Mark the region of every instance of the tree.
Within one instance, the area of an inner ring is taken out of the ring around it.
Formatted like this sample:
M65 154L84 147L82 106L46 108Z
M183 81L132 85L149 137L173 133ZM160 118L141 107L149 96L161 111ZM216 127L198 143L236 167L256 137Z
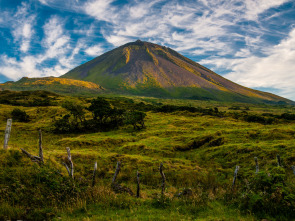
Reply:
M85 121L85 111L84 106L78 103L77 103L70 101L65 101L67 102L63 103L62 107L69 111L70 113L74 118L74 121L77 125L78 123L78 119L81 123Z
M116 127L114 128L118 128L120 125L124 124L123 123L124 116L125 110L123 109L114 108L109 111L109 115L111 126Z
M62 118L55 121L53 125L54 127L54 132L57 133L69 133L73 131L72 125L69 119L70 119L70 115L68 114L62 117Z
M100 124L101 124L105 123L107 119L110 115L112 110L111 106L109 102L103 98L99 97L96 97L98 98L92 100L91 103L91 105L86 109L93 113L92 114L94 119L94 120L98 120Z
M146 116L147 115L143 112L139 111L131 111L126 114L126 124L130 124L133 125L134 129L136 130L140 130L144 128L145 128L144 120Z

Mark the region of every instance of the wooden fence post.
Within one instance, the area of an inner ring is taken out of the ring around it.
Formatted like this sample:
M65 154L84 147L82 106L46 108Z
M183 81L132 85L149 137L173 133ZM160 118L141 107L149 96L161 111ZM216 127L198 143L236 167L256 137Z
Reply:
M34 162L38 163L40 165L44 164L43 152L42 143L42 133L40 128L39 130L39 156L34 156L22 148L21 149L22 152Z
M132 196L134 196L134 194L130 188L123 186L118 183L116 183L116 180L118 175L120 171L121 165L120 161L118 161L117 164L116 169L112 182L111 186L114 191L114 192L119 193L124 193L122 192L128 193Z
M73 179L74 177L74 167L70 151L70 148L68 147L66 148L68 156L67 157L69 165L69 167L66 163L62 163L66 168L70 177Z
M120 171L121 164L119 160L117 163L116 169L112 182L112 184L114 184L118 175Z
M281 167L282 166L281 161L280 155L278 153L277 158L278 166Z
M159 168L161 176L162 176L162 192L161 193L163 197L165 190L165 183L166 179L165 175L163 171L163 163L161 163Z
M71 154L70 152L70 148L69 147L65 148L67 149L68 158L70 165L70 175L73 179L74 177L74 167Z
M236 166L235 173L234 171L234 176L232 185L232 189L233 189L236 181L238 172L240 168L239 166Z
M93 174L92 183L92 187L96 186L95 185L95 180L97 168L97 162L95 162L94 167Z
M256 174L259 173L259 168L258 159L259 158L255 157L254 158L256 165Z
M34 156L30 154L30 153L25 150L21 148L21 150L26 156L32 160L32 162L35 162L39 164L40 166L43 162L41 160L39 156Z
M5 133L4 140L4 145L3 147L5 151L8 147L8 143L10 136L12 124L12 119L8 119L7 122Z
M139 176L140 176L139 172L137 170L137 192L136 197L139 198L140 196L140 180Z
M295 176L295 166L293 164L292 169Z
M42 132L40 127L39 132L39 156L42 163L44 163L43 153L42 140Z

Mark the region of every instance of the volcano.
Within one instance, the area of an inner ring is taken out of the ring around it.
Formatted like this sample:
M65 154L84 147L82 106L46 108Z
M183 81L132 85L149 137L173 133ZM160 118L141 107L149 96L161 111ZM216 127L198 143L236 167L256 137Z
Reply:
M61 77L64 78L80 80L92 82L98 84L107 90L114 93L125 94L131 94L167 98L169 97L189 99L212 100L235 102L263 103L290 102L292 101L273 94L247 88L228 80L205 67L189 59L175 51L167 47L138 40L135 42L128 43L112 50L97 57L90 61L75 68Z

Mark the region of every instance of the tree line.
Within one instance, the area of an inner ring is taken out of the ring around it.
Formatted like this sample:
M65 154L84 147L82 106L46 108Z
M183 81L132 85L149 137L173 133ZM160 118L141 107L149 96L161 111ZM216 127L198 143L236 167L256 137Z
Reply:
M67 110L67 114L63 116L59 119L55 120L53 124L54 128L54 132L59 133L84 132L87 131L105 131L115 129L125 125L132 125L135 130L140 130L146 127L145 126L144 120L146 116L144 112L136 110L130 110L122 108L113 107L110 102L105 99L106 98L98 97L90 101L90 106L87 107L83 105L76 102L70 101L65 101L61 106ZM91 113L91 118L86 112Z

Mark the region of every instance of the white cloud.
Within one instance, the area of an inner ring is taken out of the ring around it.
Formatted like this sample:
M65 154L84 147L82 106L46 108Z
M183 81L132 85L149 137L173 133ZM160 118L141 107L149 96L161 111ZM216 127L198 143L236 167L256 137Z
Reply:
M14 42L20 44L20 51L25 52L29 50L32 37L34 33L33 28L32 28L35 22L36 15L31 13L30 10L30 5L22 2L21 6L18 7L17 11L13 17L12 22L13 20L12 27L12 34L14 38Z
M49 19L49 20L43 27L45 35L45 40L44 38L43 42L46 47L49 47L53 45L61 38L62 38L66 37L63 32L64 32L63 29L62 24L63 24L62 20L55 16L54 16Z
M106 35L104 36L107 41L115 46L119 46L128 42L132 41L132 38L124 37L125 36L111 35Z
M85 52L87 54L91 56L97 56L101 55L104 51L104 50L101 44L97 44L97 45L92 46L86 49Z
M143 2L139 2L135 1L135 4L129 7L129 13L132 18L138 19L143 17L147 15L150 11L154 5L160 2L162 2L162 0L152 0L154 1Z
M217 67L232 70L229 74L225 75L225 77L233 81L248 87L261 88L271 88L278 89L281 95L289 98L295 100L295 90L294 86L295 78L294 72L295 68L295 27L289 34L287 38L283 40L277 45L268 50L267 56L263 57L259 57L252 55L249 57L249 52L245 52L248 56L243 58L231 58L233 59L218 58L211 60L203 60L199 63L213 65Z
M23 76L32 77L59 76L64 74L77 65L77 60L76 62L75 57L79 52L85 45L82 41L78 41L74 48L71 45L70 36L64 28L64 23L62 19L56 16L53 16L45 22L44 27L43 25L44 37L42 40L42 45L44 50L41 54L29 55L21 56L19 60L11 58L6 55L1 55L0 73L9 78L13 80L17 80ZM43 63L50 59L56 59L56 63L53 67L48 67ZM24 27L20 36L30 36L29 28Z
M282 5L282 4L291 1L289 0L245 0L244 2L246 9L245 18L249 20L257 20L258 16L258 15L267 10L270 8L276 7Z
M63 21L59 18L55 16L54 16L49 19L49 20L43 27L45 36L43 40L41 41L45 49L46 47L46 52L41 56L39 58L41 62L51 58L60 58L64 56L69 52L70 48L70 37L68 34L64 33L65 31L63 27Z
M72 10L89 15L97 20L107 22L99 25L104 38L110 43L117 46L139 38L148 39L157 42L162 42L178 50L190 50L195 53L199 51L210 52L215 51L220 55L229 55L234 53L234 41L244 41L247 47L258 50L265 46L261 37L264 33L263 27L254 28L254 27L249 28L246 24L240 25L239 22L252 21L259 23L258 16L269 9L280 5L291 0L243 0L221 1L211 0L179 1L158 0L144 1L132 0L124 4L119 4L114 0L95 0L79 1L69 0L70 4L66 2L63 3L57 0L38 0L45 4L62 9ZM243 29L242 31L248 33L245 37L236 30ZM182 37L176 39L171 36L176 33ZM211 47L207 49L208 45L216 45L215 50Z
M48 4L46 0L39 0L40 3L46 5Z
M208 52L216 51L220 55L228 55L232 54L234 50L233 45L235 40L244 41L247 47L257 50L263 47L262 42L260 38L264 31L259 28L253 30L246 36L240 35L235 29L242 28L238 23L247 20L258 22L257 18L262 13L273 7L276 7L291 0L236 0L232 1L200 0L195 2L161 1L157 0L151 1L131 1L127 4L118 6L112 4L114 0L92 0L83 5L84 12L100 21L104 21L108 22L107 26L102 26L102 32L105 39L110 43L117 46L139 38L149 39L162 42L171 46L175 49L184 51L191 50L191 52L196 54L201 51ZM178 27L182 30L177 31Z
M115 8L111 6L111 3L115 0L93 0L86 2L84 6L84 9L87 14L94 17L99 20L104 21L114 21L116 17L116 13L114 11Z

